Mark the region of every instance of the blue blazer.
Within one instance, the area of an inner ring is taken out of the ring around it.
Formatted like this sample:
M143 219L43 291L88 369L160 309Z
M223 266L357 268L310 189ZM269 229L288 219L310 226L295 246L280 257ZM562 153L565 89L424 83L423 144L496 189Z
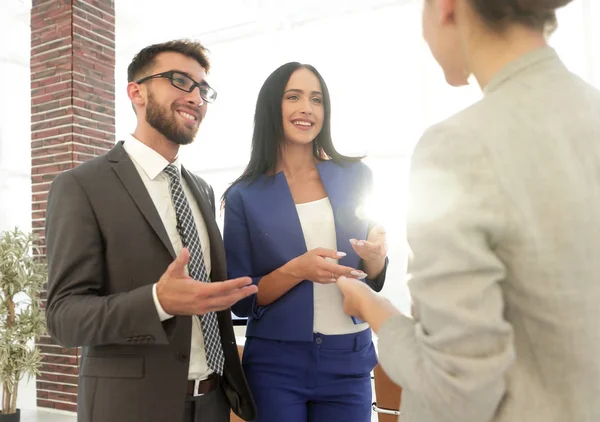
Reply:
M263 277L295 258L307 252L304 236L293 199L285 175L281 172L273 176L263 176L251 183L240 183L231 187L225 199L224 234L228 278L251 276L255 285ZM365 214L365 202L371 190L372 176L370 169L361 162L339 165L329 161L324 161L316 165L333 209L338 250L347 254L339 260L339 264L362 270L362 261L352 248L349 238L366 239L372 224ZM313 341L313 317L314 311L313 282L304 280L276 301L262 308L256 304L256 295L248 297L234 305L232 309L236 315L248 317L247 336L289 341ZM365 280L376 292L382 289L387 268L387 258L386 266L376 280Z

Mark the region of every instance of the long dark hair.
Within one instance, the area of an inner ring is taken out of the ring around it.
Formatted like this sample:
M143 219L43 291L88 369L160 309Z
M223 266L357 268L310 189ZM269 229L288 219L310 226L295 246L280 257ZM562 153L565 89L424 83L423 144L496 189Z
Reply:
M332 142L330 120L331 109L329 92L326 83L320 74L313 66L296 62L290 62L279 67L265 81L258 95L254 118L254 127L250 160L241 176L237 178L225 192L222 198L223 205L227 193L232 186L242 182L253 182L261 176L267 174L273 174L279 159L284 141L284 135L282 111L282 102L285 88L291 76L296 70L304 68L313 72L320 82L323 97L324 117L322 129L313 142L313 155L318 161L331 160L338 164L344 164L361 160L364 157L349 157L338 153Z

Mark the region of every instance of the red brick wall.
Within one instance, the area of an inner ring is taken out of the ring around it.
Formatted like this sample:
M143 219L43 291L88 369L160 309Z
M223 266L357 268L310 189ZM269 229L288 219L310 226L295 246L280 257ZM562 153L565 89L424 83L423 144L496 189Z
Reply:
M115 56L115 23L114 0L33 0L31 14L31 114L32 192L32 228L42 239L43 245L46 202L49 185L56 175L106 151L115 143L115 112L114 78ZM79 350L63 348L54 344L49 337L45 336L38 340L38 346L43 354L42 376L37 378L37 406L76 411Z

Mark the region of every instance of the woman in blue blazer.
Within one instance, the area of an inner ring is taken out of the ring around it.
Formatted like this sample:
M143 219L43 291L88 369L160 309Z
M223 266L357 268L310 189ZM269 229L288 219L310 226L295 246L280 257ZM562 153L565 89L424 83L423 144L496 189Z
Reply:
M243 356L244 369L258 408L258 421L293 422L322 421L370 421L371 390L370 373L377 361L368 324L344 314L341 293L334 282L341 275L362 279L375 291L382 290L387 266L385 231L368 220L364 213L372 182L371 171L357 158L343 156L336 151L332 143L330 129L330 100L326 84L314 66L288 63L275 70L264 83L257 100L250 162L244 172L224 194L225 219L224 236L229 278L250 274L259 292L233 306L234 314L248 317L247 338Z

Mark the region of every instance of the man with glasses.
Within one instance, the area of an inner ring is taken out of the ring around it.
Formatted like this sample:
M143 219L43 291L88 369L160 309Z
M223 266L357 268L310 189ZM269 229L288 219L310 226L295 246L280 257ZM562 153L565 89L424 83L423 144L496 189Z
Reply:
M78 388L78 421L100 422L229 421L230 408L245 420L254 420L256 409L241 368L229 308L233 303L256 292L248 277L226 281L225 253L215 218L215 201L212 188L203 180L185 169L180 162L179 147L193 142L208 107L218 96L205 79L211 65L203 46L195 42L179 40L146 47L137 54L129 66L127 91L137 117L137 128L108 153L57 176L49 192L46 223L46 243L49 268L47 319L49 332L59 344L69 347L83 346Z

